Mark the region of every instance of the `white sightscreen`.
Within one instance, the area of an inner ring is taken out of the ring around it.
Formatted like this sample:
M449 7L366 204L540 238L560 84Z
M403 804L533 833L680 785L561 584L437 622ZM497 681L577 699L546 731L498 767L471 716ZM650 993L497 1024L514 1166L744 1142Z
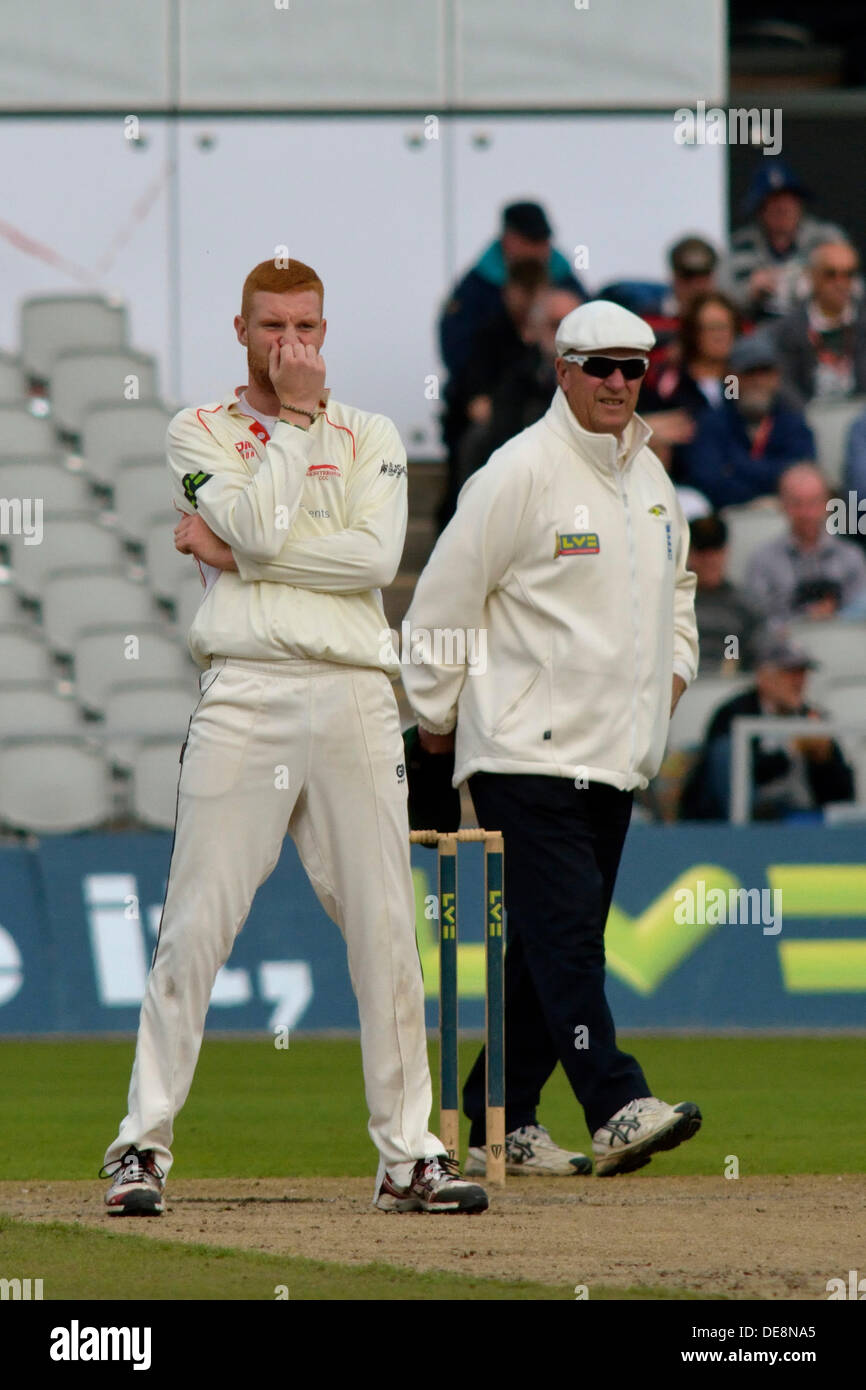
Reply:
M189 0L2 0L0 7L0 109L153 110L179 105L180 109L293 110L428 108L434 113L445 106L642 108L719 101L724 95L725 0L491 0Z

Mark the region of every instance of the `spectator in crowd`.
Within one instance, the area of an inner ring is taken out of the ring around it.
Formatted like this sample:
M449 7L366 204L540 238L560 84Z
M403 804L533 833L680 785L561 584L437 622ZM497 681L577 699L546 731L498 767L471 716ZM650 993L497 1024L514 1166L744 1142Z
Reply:
M728 819L731 787L732 724L740 716L821 718L820 713L803 700L808 672L815 667L803 649L796 646L782 630L767 630L758 651L755 685L720 707L712 718L700 756L684 784L679 811L681 820ZM854 800L854 777L836 742L825 736L782 736L769 731L751 739L752 814L755 819L770 820L784 818L793 813L819 809L829 803Z
M858 522L856 534L849 529L850 538L866 549L866 409L852 423L846 446L844 476L844 494L847 502L848 493L854 492L854 501Z
M557 387L555 337L559 324L581 301L572 291L548 286L536 299L526 326L527 350L519 356L503 374L492 394L489 418L476 424L467 431L461 443L456 476L457 492L471 474L486 463L493 452L508 440L538 420L547 412Z
M835 616L838 611L857 601L866 589L866 560L859 548L841 536L830 534L827 527L829 490L825 479L817 468L808 464L799 464L786 470L779 480L779 500L788 520L789 530L786 534L762 546L751 555L743 585L756 612L765 619L806 618L820 620Z
M702 675L717 675L736 670L743 671L752 669L752 647L758 624L756 617L740 592L726 577L728 531L724 520L716 513L692 521L690 528L690 545L687 566L696 576L695 612L698 629L700 656L699 669Z
M510 266L500 305L478 329L474 337L470 357L451 382L451 397L455 406L459 408L466 423L486 424L490 418L493 392L508 369L531 353L528 330L531 313L548 281L544 266L536 260L519 260Z
M777 336L783 380L804 404L812 399L839 399L866 392L866 317L861 300L855 300L854 290L860 266L855 248L845 241L827 241L814 248L809 257L810 297L790 311L778 326Z
M742 311L755 321L779 318L791 308L798 292L799 283L811 251L822 242L846 240L844 232L835 225L817 220L805 212L805 204L811 197L810 192L781 158L763 156L753 176L746 200L745 211L751 220L732 234L730 255L720 274L720 280L730 288Z
M535 261L551 284L569 289L582 300L587 296L564 255L552 247L552 230L544 209L534 202L512 203L504 209L501 235L488 248L452 291L439 320L440 351L449 374L443 393L442 436L447 452L447 483L437 512L440 530L452 516L456 500L460 442L469 422L467 417L464 372L474 371L479 359L475 349L478 334L486 335L493 320L509 309L506 300L509 277L518 262ZM486 409L483 404L478 407L479 414Z
M518 202L504 208L501 235L488 246L477 263L464 275L449 296L439 322L441 355L451 378L460 372L470 357L476 330L499 309L509 266L517 260L533 259L545 266L549 281L558 287L570 289L583 300L589 296L575 275L567 258L552 246L552 229L544 209L534 202Z
M643 315L656 333L656 344L650 356L651 370L678 359L677 345L682 319L696 298L715 289L715 274L718 263L718 255L712 244L699 236L689 235L677 241L669 250L668 257L671 273L670 287L656 309Z
M683 481L701 491L717 509L775 494L780 474L793 463L816 458L814 438L802 412L788 403L781 393L777 350L769 333L765 331L740 339L731 350L728 373L735 377L732 399L724 399L718 408L704 411L698 418L693 439L682 448Z
M712 291L695 296L685 311L681 322L675 358L651 368L640 395L641 416L653 430L651 447L667 466L676 481L683 473L682 447L694 437L696 420L705 409L720 407L724 398L724 381L730 355L740 327L740 318L734 302L720 292Z

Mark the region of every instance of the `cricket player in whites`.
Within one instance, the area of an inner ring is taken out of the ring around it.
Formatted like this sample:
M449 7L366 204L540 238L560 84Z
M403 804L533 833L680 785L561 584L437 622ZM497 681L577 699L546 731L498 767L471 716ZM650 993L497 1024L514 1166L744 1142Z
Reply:
M247 276L235 329L248 361L248 383L217 402L181 411L169 426L166 448L176 504L185 514L175 531L177 548L196 557L206 581L188 641L203 674L181 761L176 830L158 939L143 1001L126 1117L105 1156L108 1212L119 1215L160 1214L175 1120L192 1083L214 980L247 916L257 889L276 865L288 831L319 899L344 935L359 1014L370 1135L380 1155L374 1200L383 1211L482 1211L488 1206L484 1188L463 1180L428 1125L431 1103L421 970L415 939L404 755L392 678L400 672L379 654L384 618L379 588L392 580L400 562L407 521L407 457L391 420L331 401L325 387L323 285L310 266L263 261Z

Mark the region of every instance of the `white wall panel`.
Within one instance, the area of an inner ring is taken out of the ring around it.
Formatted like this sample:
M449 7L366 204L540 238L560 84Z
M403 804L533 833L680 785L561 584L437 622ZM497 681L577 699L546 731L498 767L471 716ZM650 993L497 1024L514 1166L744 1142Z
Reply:
M0 246L0 343L10 350L19 347L19 300L33 293L116 293L128 303L133 346L159 355L161 389L169 391L167 376L170 322L168 245L165 231L168 170L165 122L146 121L141 128L147 143L136 147L124 139L121 120L67 119L55 121L23 119L0 123L0 161L7 187L15 189L14 204L6 203ZM69 269L41 258L37 250L70 264ZM20 232L24 246L13 235Z
M27 109L79 109L163 107L168 101L166 48L169 0L36 0L6 0L0 8L0 108Z
M692 104L699 96L712 103L721 99L725 90L725 0L586 0L587 8L577 8L573 0L536 0L531 6L523 0L454 0L456 69L453 96L457 106L646 108L651 106Z
M408 3L404 0L290 0L288 8L276 8L273 0L250 5L237 0L183 0L181 7L181 103L187 107L252 109L299 109L416 107L443 101L443 0Z
M441 142L423 138L423 127L402 120L354 119L232 120L185 125L181 138L181 342L182 396L187 401L212 400L246 379L245 353L235 339L231 320L239 312L242 283L249 270L284 245L291 255L312 265L323 279L328 330L324 353L334 397L394 417L408 445L425 451L435 443L434 402L425 398L425 377L438 371L432 322L445 277Z
M659 116L585 116L484 118L459 117L455 123L455 255L458 270L471 263L495 234L502 205L527 198L545 203L555 230L555 243L572 260L576 246L588 247L589 267L577 273L592 292L608 281L620 278L666 278L665 247L690 230L721 243L726 225L726 152L719 147L675 145L671 118Z

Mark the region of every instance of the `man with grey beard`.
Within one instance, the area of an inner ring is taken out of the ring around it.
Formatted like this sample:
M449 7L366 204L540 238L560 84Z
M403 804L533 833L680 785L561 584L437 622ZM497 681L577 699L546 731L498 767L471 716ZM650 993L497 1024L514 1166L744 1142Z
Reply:
M765 329L735 342L730 358L725 400L719 410L706 411L699 417L694 438L683 450L684 482L704 494L717 511L725 506L749 502L759 497L775 495L780 474L794 463L815 460L815 440L802 412L780 392L781 380L777 348Z

